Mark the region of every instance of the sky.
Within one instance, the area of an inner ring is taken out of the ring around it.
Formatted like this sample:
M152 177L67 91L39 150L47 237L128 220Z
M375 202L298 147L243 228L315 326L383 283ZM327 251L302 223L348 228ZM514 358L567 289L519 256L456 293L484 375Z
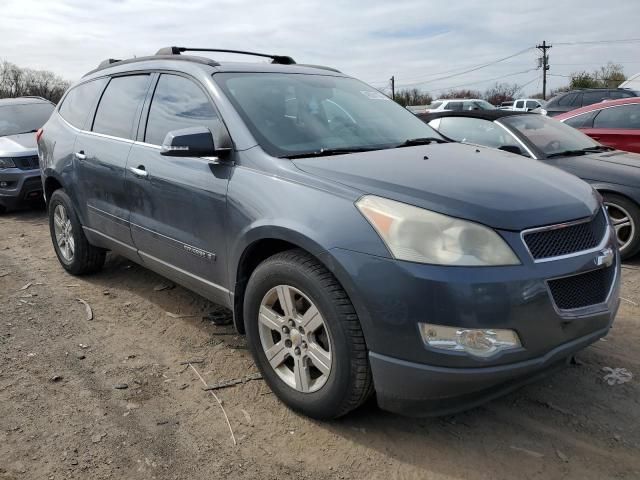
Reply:
M395 76L396 88L416 87L434 95L451 88L485 89L498 81L520 84L528 95L541 91L542 70L536 70L539 51L533 48L544 40L551 44L549 88L563 86L570 72L595 69L609 61L622 64L628 76L640 72L640 32L637 27L640 16L640 0L558 0L554 1L474 0L403 0L389 1L271 0L258 2L249 0L4 0L0 25L0 58L25 67L50 70L73 82L106 58L125 58L153 54L161 47L170 45L248 50L292 56L298 62L333 66L378 88L388 88L391 76ZM467 73L459 73L517 53L513 58ZM633 41L588 44L579 42L622 40L637 39ZM232 57L210 54L215 58L229 61Z

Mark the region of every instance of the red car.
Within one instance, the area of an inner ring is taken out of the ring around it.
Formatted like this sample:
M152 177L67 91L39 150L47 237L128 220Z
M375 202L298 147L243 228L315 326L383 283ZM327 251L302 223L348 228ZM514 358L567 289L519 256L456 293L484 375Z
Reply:
M581 130L595 140L605 145L631 152L640 153L640 97L633 97L597 103L561 114L553 118Z

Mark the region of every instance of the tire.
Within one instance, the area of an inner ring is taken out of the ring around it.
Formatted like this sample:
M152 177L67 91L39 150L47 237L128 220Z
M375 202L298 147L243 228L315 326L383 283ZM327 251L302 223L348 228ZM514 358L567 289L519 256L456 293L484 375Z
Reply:
M59 260L65 270L74 275L80 275L97 272L103 267L106 256L106 251L90 244L86 238L70 199L63 189L58 189L51 196L48 206L48 212L50 232L54 249ZM61 232L60 227L66 240L59 243L57 236ZM61 217L60 213L64 213L67 217ZM62 228L59 221L62 218Z
M636 255L640 250L640 209L634 202L623 196L610 193L604 193L603 197L605 205L616 230L622 260L628 259Z
M374 392L365 339L355 310L346 293L333 275L316 259L306 252L297 249L279 253L262 262L252 274L248 282L244 300L245 324L248 342L255 361L266 382L281 401L294 410L316 419L333 419L344 415L361 405ZM301 328L304 322L294 321L295 327L279 321L287 317L284 312L272 326L286 325L290 331L279 336L277 330L265 325L264 316L259 318L261 308L273 301L273 311L285 312L280 303L281 294L288 289L293 294L289 298L296 300L296 319L302 314L305 307L308 315L314 305L321 316L312 316L307 332ZM285 359L280 366L273 367L267 357L268 346L287 345L287 339L289 343ZM317 361L325 358L328 350L331 368L327 371L326 366L329 362ZM307 365L302 369L296 369L296 365ZM315 366L323 365L322 371ZM322 327L315 327L321 321Z

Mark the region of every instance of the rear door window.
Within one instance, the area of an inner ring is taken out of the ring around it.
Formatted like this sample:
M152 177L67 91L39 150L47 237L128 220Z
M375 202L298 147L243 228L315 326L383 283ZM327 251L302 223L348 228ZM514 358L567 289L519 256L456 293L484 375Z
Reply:
M557 100L556 103L559 106L568 106L572 105L573 101L576 99L577 95L576 93L569 93ZM552 103L551 101L549 106L552 106L553 101Z
M161 145L167 133L171 131L196 126L204 126L214 131L219 122L219 118L209 98L199 86L191 80L177 75L163 74L158 81L150 107L145 136L145 142L150 144ZM294 108L292 103L290 108Z
M523 108L524 106L524 101L517 101L515 105L515 108Z
M593 119L598 112L596 109L595 111L589 112L567 119L564 123L571 126L575 128L591 128L593 121Z
M607 108L600 110L596 117L594 118L593 125L594 128L612 129L640 129L640 104L633 104Z
M149 86L150 75L132 75L112 78L103 94L97 109L93 125L94 132L127 139L133 139L140 115L143 102Z
M59 114L70 124L79 129L83 129L89 114L95 105L97 99L108 79L104 78L84 83L73 88L65 97L59 109Z
M457 111L461 111L463 107L463 103L461 102L448 102L445 106L444 108L447 110Z
M597 92L585 92L583 95L582 106L586 106L601 102L602 101L609 98L608 96L608 92L604 91L600 92L596 91Z

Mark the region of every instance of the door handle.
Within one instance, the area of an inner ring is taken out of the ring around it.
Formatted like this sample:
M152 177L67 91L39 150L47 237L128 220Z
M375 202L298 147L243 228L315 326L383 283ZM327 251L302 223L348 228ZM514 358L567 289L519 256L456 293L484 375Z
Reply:
M142 178L148 177L148 173L143 165L139 165L138 167L129 167L129 170L136 176Z
M82 149L81 151L77 152L74 153L75 157L79 160L84 160L86 159L86 155Z

